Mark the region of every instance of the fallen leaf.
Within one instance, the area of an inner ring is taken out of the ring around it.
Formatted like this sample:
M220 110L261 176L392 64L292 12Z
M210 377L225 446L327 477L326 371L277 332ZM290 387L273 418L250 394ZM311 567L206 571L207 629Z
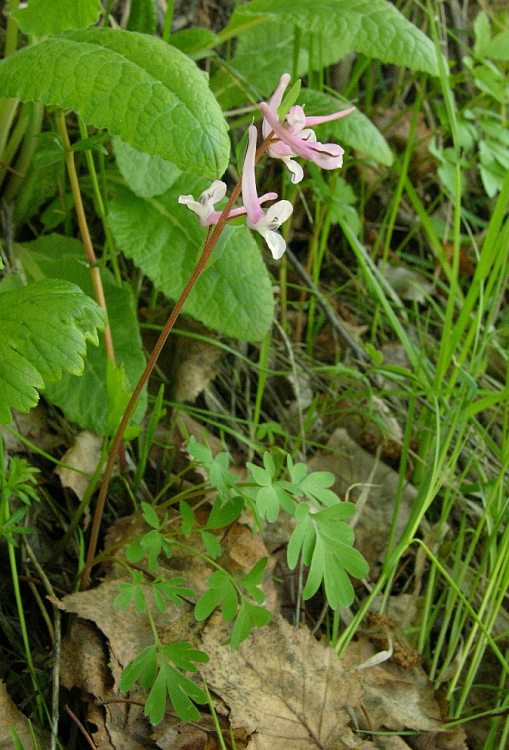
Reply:
M72 489L81 501L88 487L91 477L97 466L100 457L103 438L87 430L83 430L77 434L72 445L62 457L61 462L67 466L58 466L55 473L59 476L62 486Z
M12 731L16 733L23 747L32 747L32 736L28 719L23 713L19 711L7 692L5 683L0 679L0 750L10 750L14 747Z
M434 288L433 284L427 281L424 276L413 270L405 266L396 266L384 263L380 269L383 276L397 294L402 300L413 301L420 303L424 303L427 295L431 294Z
M276 616L266 628L255 630L248 640L235 652L222 644L227 632L219 618L213 617L202 635L202 646L211 658L201 671L210 688L221 697L230 709L230 720L233 727L244 726L252 736L248 748L252 750L308 750L312 748L362 748L366 750L376 747L371 743L356 736L350 726L350 709L360 706L362 694L356 670L345 668L333 650L316 641L307 629L293 629L281 616Z

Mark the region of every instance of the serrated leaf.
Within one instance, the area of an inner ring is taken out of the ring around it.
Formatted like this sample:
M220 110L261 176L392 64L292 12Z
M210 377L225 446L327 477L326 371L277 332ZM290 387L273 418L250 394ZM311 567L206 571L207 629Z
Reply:
M45 395L63 410L67 418L100 435L108 434L110 427L107 379L107 362L104 346L89 348L83 375L80 379L66 374L55 387L49 387ZM62 235L52 234L16 247L16 254L29 278L54 277L74 282L91 298L93 293L89 269L86 264L83 248L79 241ZM132 391L143 369L145 364L135 307L134 295L127 285L118 287L110 273L104 268L101 273L108 311L117 365L123 366ZM133 419L134 423L140 422L144 414L147 401L146 392L142 392Z
M393 161L393 153L385 138L375 125L360 111L358 109L346 117L313 128L317 135L318 140L326 141L331 140L338 143L344 148L348 146L360 151L378 162L387 166L391 165ZM299 101L309 116L329 114L345 108L346 103L329 94L309 89L302 89Z
M127 185L136 195L147 198L161 194L167 191L181 174L181 170L176 167L173 163L165 160L158 156L140 152L116 136L113 140L113 147L118 167Z
M94 24L98 21L102 9L100 0L53 0L49 3L45 0L29 0L28 7L18 9L11 14L22 32L28 35L42 36L59 34L68 30L85 28Z
M79 375L83 372L87 340L98 345L97 329L104 327L105 316L95 302L84 294L77 286L66 281L44 279L26 287L0 293L0 328L2 335L0 342L0 422L7 423L10 419L10 407L26 412L38 402L37 391L52 382L59 380L65 371Z
M116 198L110 203L109 224L118 245L166 296L176 300L190 276L205 239L206 229L200 226L193 213L177 203L179 195L190 193L199 197L207 182L183 174L164 195L145 200L124 189L118 189ZM256 242L244 226L234 230L221 255L199 278L186 303L185 311L209 326L224 333L246 340L260 340L269 328L273 317L273 296L269 276Z
M228 25L223 31L224 38L238 33L243 29L261 23L277 23L282 21L290 27L297 26L308 35L315 32L346 41L349 47L348 51L356 51L383 61L438 75L438 70L434 46L424 34L412 24L387 0L316 0L312 3L307 0L294 0L290 3L286 0L255 0L237 7Z
M227 167L230 147L226 123L218 105L208 88L206 77L193 62L179 51L156 37L113 29L97 28L63 34L17 51L0 62L0 96L19 97L23 101L42 101L45 105L75 110L87 124L106 129L140 151L156 155L175 163L179 168L213 178L220 177Z

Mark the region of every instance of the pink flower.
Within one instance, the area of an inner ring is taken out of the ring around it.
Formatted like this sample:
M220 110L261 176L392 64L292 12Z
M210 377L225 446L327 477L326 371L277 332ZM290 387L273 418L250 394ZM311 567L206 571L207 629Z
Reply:
M259 232L265 240L275 260L281 258L286 249L286 244L282 236L276 231L283 222L288 219L293 210L292 204L286 200L279 201L270 207L265 214L261 206L261 200L257 194L255 175L255 160L257 136L256 126L251 125L248 132L249 138L242 173L242 194L245 210L247 214L247 226Z
M200 223L204 226L216 225L222 213L214 208L215 204L224 198L226 194L227 184L217 179L200 196L196 201L192 195L179 195L178 202L185 205L198 216ZM242 215L246 214L246 209L241 207L230 211L227 218L232 219ZM261 203L278 198L277 193L271 192L264 195L259 199Z
M279 139L270 145L268 151L270 155L283 161L292 174L292 183L299 183L303 177L302 167L291 158L299 156L314 162L324 169L334 169L342 166L343 150L338 144L323 144L317 141L315 133L310 127L341 118L354 111L354 107L325 116L306 117L303 108L298 105L292 106L283 124L278 119L278 109L282 101L284 92L290 80L289 74L283 74L277 87L268 104L264 102L259 105L265 117L262 124L262 131L265 139L272 130Z

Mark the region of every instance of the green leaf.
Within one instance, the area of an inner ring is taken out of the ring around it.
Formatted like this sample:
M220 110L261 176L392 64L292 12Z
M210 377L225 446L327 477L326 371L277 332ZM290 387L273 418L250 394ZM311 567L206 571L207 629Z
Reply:
M61 378L64 372L83 374L87 340L98 345L97 329L104 326L105 318L98 306L75 285L65 281L44 279L26 287L0 293L0 423L10 422L10 407L26 412L38 402L38 390Z
M111 413L117 409L116 400L112 393L108 393L107 360L103 345L89 350L83 375L80 379L66 374L57 385L49 387L45 395L63 410L67 418L86 428L103 435L111 433ZM54 277L74 282L88 295L87 300L91 301L93 294L90 272L86 264L83 248L80 242L71 238L53 234L16 246L16 255L20 260L27 275L31 278ZM128 390L132 390L143 370L145 364L135 307L135 298L129 286L118 287L110 273L103 268L101 274L108 310L117 366L123 366L129 385ZM145 391L138 402L133 419L134 424L143 418L147 400Z
M229 575L224 571L216 571L208 578L208 589L198 600L195 606L194 612L194 616L197 621L202 621L208 618L215 608L221 604L221 611L224 622L231 622L237 613L238 607L238 596L237 591Z
M204 28L191 28L181 30L171 35L170 39L170 43L187 55L197 58L197 53L205 52L217 45L219 40L217 35L211 30Z
M122 693L129 691L135 682L139 682L142 687L147 689L152 685L156 677L157 669L157 654L156 647L152 645L141 651L123 670L120 681L119 688Z
M218 494L215 500L207 521L205 528L211 530L223 528L232 524L240 515L244 507L244 502L242 498L237 496L228 501L224 504Z
M169 579L156 579L152 584L153 593L158 592L163 599L167 599L178 606L183 605L184 597L189 598L194 596L194 591L185 585L185 579L181 577L176 577Z
M200 529L200 536L205 547L207 553L212 559L216 559L221 556L222 552L222 548L220 543L218 539L212 534L204 529Z
M59 34L68 30L85 28L94 24L98 21L102 9L100 0L53 0L49 3L45 0L29 0L28 7L19 9L12 13L12 16L17 23L22 32L28 35L41 36Z
M224 109L228 109L248 101L255 103L269 96L275 88L283 71L294 69L293 52L295 45L295 27L282 22L262 24L243 31L239 38L233 59L227 68L216 73L211 80L211 87ZM299 40L296 68L296 76L304 76L311 70L319 70L340 60L350 49L347 41L320 34L309 35L304 33ZM320 50L320 56L315 53Z
M241 604L238 616L233 627L230 639L230 643L232 650L236 650L241 643L247 638L255 627L262 627L268 624L272 620L272 615L266 608L250 604L244 599Z
M428 38L412 24L387 0L315 0L311 3L307 0L259 0L255 0L237 7L228 25L221 34L225 38L237 34L244 28L248 28L258 24L284 22L291 28L296 25L307 35L317 32L345 41L349 48L345 51L356 51L383 61L438 75L438 70L434 46Z
M202 690L190 680L166 663L165 667L166 679L166 686L170 699L172 705L180 719L186 722L197 722L200 718L200 713L192 701L203 703L207 703L207 697L203 690Z
M508 61L509 59L509 31L506 30L499 33L494 36L485 48L484 53L486 56L495 60Z
M153 529L160 530L161 526L157 513L153 506L143 501L141 504L143 516L145 520Z
M181 171L172 163L158 156L140 152L116 136L113 140L113 146L118 167L128 187L138 196L147 198L161 194L167 191L180 175Z
M263 591L259 588L263 583L265 570L268 560L267 556L260 559L246 575L241 578L239 582L253 599L260 604L264 602L266 597Z
M125 189L118 189L116 198L110 203L109 224L116 241L121 249L152 281L169 298L176 299L190 277L206 236L206 230L198 222L196 216L178 203L178 195L191 193L198 197L206 186L205 181L183 174L165 194L151 199L142 199ZM261 340L272 322L274 302L270 278L256 243L247 227L234 229L220 257L202 273L186 302L185 311L205 324L228 335L247 340Z
M145 704L144 715L148 717L152 725L156 726L160 723L164 715L166 703L167 677L167 666L163 665L159 670L150 690Z
M209 659L208 655L204 652L195 648L187 641L179 641L161 647L161 652L166 658L171 660L177 668L187 671L196 672L197 670L195 663L207 663Z
M490 41L491 35L491 25L488 16L482 10L476 17L473 25L475 40L474 50L475 54L479 58L483 58L485 55L485 51Z
M179 509L182 519L182 523L181 528L182 532L186 537L190 535L194 529L195 525L195 515L193 510L189 504L185 501L181 500L179 504Z
M40 101L47 105L76 111L87 124L106 129L140 151L157 155L188 171L213 178L221 176L227 167L230 147L226 122L216 101L208 89L206 77L191 60L176 49L157 38L138 33L102 28L65 33L17 51L0 62L0 96L17 97L24 101Z
M329 139L339 143L343 148L348 147L358 150L382 164L389 166L393 163L393 154L390 147L382 134L374 124L361 112L357 110L348 116L313 128L317 135L318 140L325 141ZM329 94L309 89L303 89L299 98L299 103L305 107L305 111L309 116L329 114L345 108L348 104Z

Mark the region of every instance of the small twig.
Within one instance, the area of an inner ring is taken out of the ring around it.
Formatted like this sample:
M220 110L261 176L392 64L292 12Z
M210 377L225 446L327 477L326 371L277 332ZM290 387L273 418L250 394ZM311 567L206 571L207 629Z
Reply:
M53 604L54 621L53 632L53 668L52 701L51 739L50 750L56 750L59 718L59 686L61 655L61 614L57 605ZM27 540L23 538L23 546L30 560L37 572L49 597L50 597L53 603L57 598L54 590L42 567L38 561L34 553Z
M359 346L334 310L332 306L314 283L310 276L291 250L287 247L286 253L291 263L301 278L315 296L318 304L326 315L335 331L349 348L350 348L358 359L366 363L373 363L368 354Z
M87 743L93 750L97 750L97 746L92 739L81 722L76 715L67 704L64 707L64 709L71 718L83 735Z

